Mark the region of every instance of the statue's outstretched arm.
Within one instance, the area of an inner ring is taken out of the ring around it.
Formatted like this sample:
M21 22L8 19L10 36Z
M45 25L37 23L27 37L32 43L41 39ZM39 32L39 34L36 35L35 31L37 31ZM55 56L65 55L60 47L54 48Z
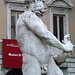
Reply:
M48 45L56 47L63 50L64 51L68 52L72 51L73 47L72 43L70 41L65 44L62 44L53 34L44 27L44 23L41 21L42 20L38 18L35 14L31 12L27 12L26 16L24 18L26 19L24 20L28 28L41 38L45 40L45 41Z

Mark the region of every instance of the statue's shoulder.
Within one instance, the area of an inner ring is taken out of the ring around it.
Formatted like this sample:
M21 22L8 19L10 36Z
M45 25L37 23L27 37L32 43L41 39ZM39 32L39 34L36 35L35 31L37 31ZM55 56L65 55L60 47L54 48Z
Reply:
M34 12L29 11L25 11L22 15L26 18L36 18L37 17L36 14L32 13Z
M25 11L23 14L26 16L35 15L33 12L29 11Z

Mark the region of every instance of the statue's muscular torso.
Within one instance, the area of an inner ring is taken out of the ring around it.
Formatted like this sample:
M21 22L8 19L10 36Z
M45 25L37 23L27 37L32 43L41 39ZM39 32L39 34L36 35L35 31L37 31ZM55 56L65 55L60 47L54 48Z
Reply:
M50 51L50 46L47 45L45 41L45 40L42 39L34 32L27 26L27 21L25 22L26 19L29 18L30 14L31 15L35 18L31 20L30 23L30 25L33 21L34 20L36 19L40 21L37 21L41 24L42 23L41 19L37 17L34 13L28 11L24 13L20 16L20 17L17 22L17 36L16 37L19 44L20 48L23 53L28 54L33 56L37 59L39 59L37 60L41 62L39 63L47 63L49 60L50 54L51 56ZM45 25L42 25L42 27L46 28ZM29 15L26 15L27 14Z

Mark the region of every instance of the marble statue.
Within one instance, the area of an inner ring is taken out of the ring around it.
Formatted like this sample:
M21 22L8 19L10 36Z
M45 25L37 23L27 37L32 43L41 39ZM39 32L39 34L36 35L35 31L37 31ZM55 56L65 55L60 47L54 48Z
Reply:
M16 29L17 29L16 39L17 39L19 46L23 54L23 62L22 69L23 75L40 75L44 74L51 75L63 75L63 73L62 72L58 66L58 64L64 61L65 60L59 60L58 57L63 59L67 56L66 55L65 53L68 53L72 51L73 50L73 46L71 42L70 41L70 40L65 41L64 44L59 41L49 30L48 32L46 25L42 22L41 18L45 12L46 12L45 7L42 0L25 0L25 3L29 4L26 6L27 8L26 10L19 18L16 25L17 25ZM51 46L61 49L64 53L59 55L52 55L50 51ZM62 55L64 54L65 56L65 57ZM56 63L57 61L57 65Z

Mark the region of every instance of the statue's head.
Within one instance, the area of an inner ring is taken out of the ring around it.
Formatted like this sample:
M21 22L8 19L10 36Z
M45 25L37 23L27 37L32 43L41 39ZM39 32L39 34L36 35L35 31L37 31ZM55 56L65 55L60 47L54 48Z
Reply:
M40 16L42 16L46 11L44 4L44 0L25 0L26 4L27 2L28 4L29 9L37 15Z
M25 0L25 3L29 3L39 1L45 2L45 0Z

